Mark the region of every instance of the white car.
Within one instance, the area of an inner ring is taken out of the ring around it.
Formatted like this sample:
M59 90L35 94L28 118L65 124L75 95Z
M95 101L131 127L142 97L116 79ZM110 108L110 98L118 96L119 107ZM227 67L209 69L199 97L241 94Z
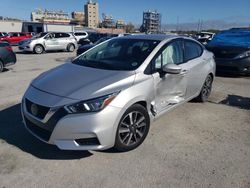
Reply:
M136 35L124 37L115 37L96 46L74 59L72 63L67 63L44 73L32 81L22 100L22 114L25 125L29 132L44 142L55 145L64 150L103 150L113 147L120 151L129 151L139 146L147 136L151 123L162 115L173 109L194 98L198 101L203 102L207 101L212 89L212 85L215 74L215 65L213 54L209 52L199 43L192 39L184 37L167 35Z
M73 32L74 37L75 37L77 41L78 43L80 39L83 39L88 38L88 33L84 31L82 32Z
M75 38L72 34L68 33L60 32L44 32L46 33L41 33L34 37L30 39L20 41L19 44L19 50L36 53L37 54L42 54L45 50L46 52L48 51L65 50L69 52L73 52L77 47L77 42Z

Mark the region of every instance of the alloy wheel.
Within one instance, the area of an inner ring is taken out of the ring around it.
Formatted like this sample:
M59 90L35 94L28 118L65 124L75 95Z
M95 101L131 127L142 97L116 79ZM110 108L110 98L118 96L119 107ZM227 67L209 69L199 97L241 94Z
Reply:
M203 87L202 92L202 97L206 99L210 96L212 88L212 81L213 81L211 76L209 75L206 80Z
M121 143L127 146L131 146L136 144L139 143L144 136L147 131L146 126L146 119L144 115L141 112L137 111L133 111L129 113L128 113L121 122L119 128L118 132L119 138Z

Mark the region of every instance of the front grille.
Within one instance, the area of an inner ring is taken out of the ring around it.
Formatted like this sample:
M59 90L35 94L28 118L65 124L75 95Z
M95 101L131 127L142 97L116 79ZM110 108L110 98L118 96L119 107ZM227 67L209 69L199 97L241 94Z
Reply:
M36 117L40 119L44 119L47 113L48 113L50 109L51 108L40 105L34 103L27 99L25 100L26 106L26 108L29 113ZM32 112L32 105L35 105L36 107L36 113Z
M27 128L37 136L44 140L44 141L48 142L52 133L52 131L46 130L40 127L33 123L28 119L25 116L25 120Z

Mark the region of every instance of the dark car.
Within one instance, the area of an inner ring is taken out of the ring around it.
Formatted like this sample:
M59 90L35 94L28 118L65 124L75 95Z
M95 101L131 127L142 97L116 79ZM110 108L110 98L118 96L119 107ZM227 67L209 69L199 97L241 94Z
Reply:
M83 38L79 40L78 43L80 46L84 45L91 44L91 41L87 38Z
M86 51L99 44L107 40L113 38L111 37L104 37L100 39L93 44L88 44L80 46L77 51L77 56L80 55Z
M8 66L12 65L16 63L16 56L12 49L12 48L9 43L5 42L0 42L0 72L3 72L4 68Z
M231 29L222 32L216 35L213 39L206 47L208 50L214 53L216 62L217 70L218 72L229 73L235 73L239 74L250 75L250 29Z

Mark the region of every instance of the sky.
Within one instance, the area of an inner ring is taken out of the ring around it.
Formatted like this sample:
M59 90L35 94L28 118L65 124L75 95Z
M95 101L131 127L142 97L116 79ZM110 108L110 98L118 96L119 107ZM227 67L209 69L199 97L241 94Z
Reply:
M124 19L127 23L131 22L134 24L142 24L142 12L146 10L156 10L162 14L162 24L175 24L179 19L179 23L189 23L198 22L198 20L208 21L221 20L221 21L250 23L250 0L98 0L99 6L99 13L101 18L102 13L111 14L116 19ZM3 0L0 4L0 16L13 17L26 20L30 20L30 12L38 8L53 10L62 10L70 13L73 11L83 11L86 0Z

